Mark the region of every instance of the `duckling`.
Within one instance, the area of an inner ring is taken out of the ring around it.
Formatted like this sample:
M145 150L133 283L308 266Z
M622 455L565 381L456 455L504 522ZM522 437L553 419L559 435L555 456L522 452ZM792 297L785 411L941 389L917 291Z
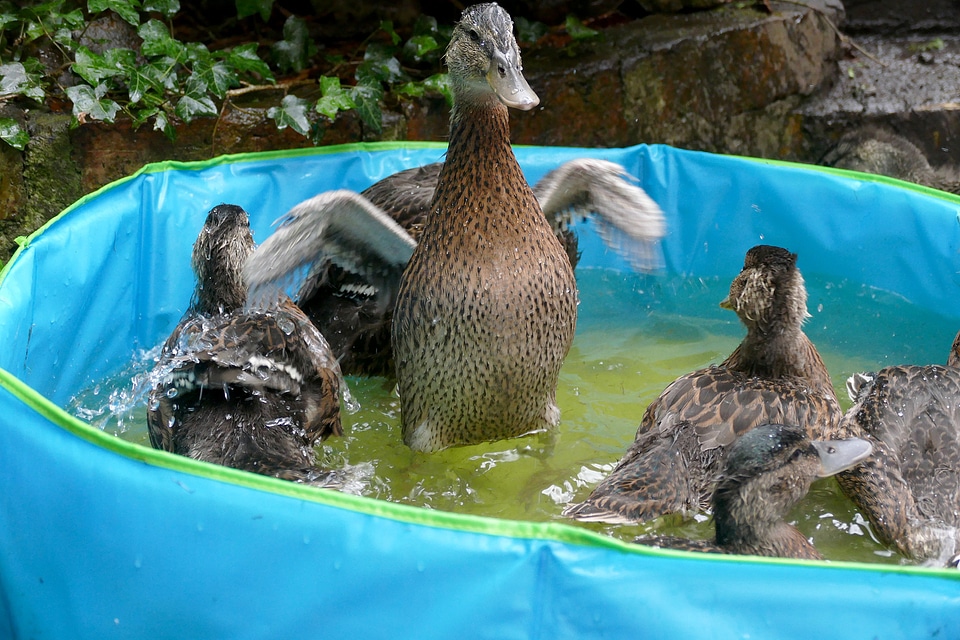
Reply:
M902 365L886 367L875 373L854 375L847 383L854 402L840 423L842 434L864 438L873 444L874 453L861 464L836 476L841 488L869 520L878 539L910 558L935 564L955 564L960 538L960 362L957 351L960 337L958 333L948 358L948 365Z
M512 437L553 427L560 421L555 395L558 372L574 337L578 296L570 257L522 174L509 142L508 107L529 110L540 102L523 77L511 17L495 3L468 7L455 27L446 54L454 99L447 159L442 165L406 171L368 190L367 197L343 190L324 193L293 208L244 269L254 298L289 285L293 273L310 272L297 299L317 299L318 323L337 343L342 366L349 371L396 374L401 399L404 442L419 452ZM653 227L636 211L639 189L628 183L615 164L587 160L544 179L543 197L557 219L569 206L612 207L611 224L646 243L662 234L662 213L656 208ZM346 294L361 302L337 308L327 305L328 296ZM643 193L642 206L652 203Z
M822 559L821 555L799 530L784 521L785 516L807 493L814 479L833 475L858 463L871 453L871 444L859 438L825 441L809 439L804 428L792 425L768 424L756 427L739 438L729 447L723 469L712 498L715 538L711 540L692 540L667 536L650 535L637 537L634 542L651 546L704 552L814 559Z
M949 167L933 168L924 153L907 138L875 126L869 126L846 133L823 157L819 163L828 166L887 176L954 193L960 193L960 177L955 169Z
M298 307L288 300L269 308L247 308L246 286L242 280L242 265L254 248L246 211L237 206L221 204L210 211L194 246L192 260L197 281L191 305L167 341L152 376L156 383L149 396L147 419L151 446L200 460L287 479L327 485L336 479L315 467L314 443L329 436L342 434L339 412L340 370L324 338Z
M734 310L747 330L745 338L724 362L676 378L646 409L634 441L613 471L597 486L584 502L567 507L562 514L576 519L622 524L642 521L677 512L691 512L707 508L726 448L742 435L763 423L795 424L803 428L812 439L830 439L842 415L829 374L817 350L801 328L807 316L805 283L796 265L797 255L779 247L760 245L750 249L721 306Z

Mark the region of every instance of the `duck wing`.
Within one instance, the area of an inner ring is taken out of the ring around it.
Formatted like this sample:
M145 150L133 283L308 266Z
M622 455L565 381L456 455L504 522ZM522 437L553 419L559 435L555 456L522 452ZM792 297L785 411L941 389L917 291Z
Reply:
M863 463L837 476L840 486L870 520L879 538L915 559L953 554L953 545L960 543L956 531L960 524L960 385L960 369L931 365L887 367L872 375L857 376L855 404L847 411L841 423L841 430L847 435L867 438L874 446L874 453Z
M692 512L707 509L726 446L751 429L765 423L794 424L804 427L812 438L821 438L826 429L840 419L840 410L834 399L809 391L809 385L798 378L769 379L756 377L722 367L709 367L678 378L646 409L634 441L614 469L593 491L583 503L568 507L563 514L580 520L613 523L633 523L651 519L670 513Z
M392 302L400 277L416 245L414 239L384 211L359 194L343 189L320 194L297 205L278 221L276 230L247 260L244 269L244 278L249 290L248 305L268 305L288 288L297 288L297 299L307 299L320 284L332 265L343 275L343 286L359 294L375 298L385 307Z
M388 214L393 220L407 231L414 240L418 239L429 211L438 182L442 163L434 163L409 169L391 175L373 184L360 194Z
M291 425L295 423L303 429L305 443L310 444L319 439L342 434L339 415L340 370L324 338L300 310L290 303L273 310L217 316L193 316L184 320L167 341L157 371L158 382L151 393L148 414L148 426L153 447L174 451L173 437L188 416L192 416L204 402L204 394L216 393L237 398L256 397L259 404L276 404Z
M533 188L543 211L558 235L568 242L563 233L573 220L595 214L598 231L606 244L629 261L634 268L647 271L659 268L662 263L659 242L666 232L665 218L661 209L633 179L621 165L600 159L584 158L569 161L546 174Z

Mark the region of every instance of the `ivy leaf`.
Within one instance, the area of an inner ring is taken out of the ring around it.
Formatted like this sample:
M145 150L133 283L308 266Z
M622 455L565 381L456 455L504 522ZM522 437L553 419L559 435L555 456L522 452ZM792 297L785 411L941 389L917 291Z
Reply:
M284 39L273 44L272 49L277 64L282 71L292 70L293 72L298 73L307 66L309 59L316 51L316 47L309 35L306 21L292 14L284 23L283 31Z
M23 63L16 62L14 63L0 65L0 94L14 94L23 95L34 100L42 102L45 96L44 90L40 82L40 74L28 72Z
M351 90L351 97L355 103L358 114L363 122L370 127L373 132L379 134L382 130L382 114L379 102L383 94L382 88L378 85L370 85L358 84Z
M236 75L230 67L221 61L213 64L206 62L195 65L192 76L203 82L207 89L219 98L223 98L229 89L239 85L239 81Z
M599 31L590 28L584 25L582 21L572 14L569 14L565 21L565 28L567 32L573 40L579 40L588 39L599 35Z
M214 117L218 115L218 111L216 106L212 99L205 95L199 94L188 94L181 97L175 108L176 115L187 123L198 117Z
M120 107L115 101L103 97L106 92L106 87L102 84L94 88L88 85L78 85L66 88L66 92L73 104L72 114L78 119L87 116L95 120L112 123Z
M356 76L359 84L372 84L383 82L393 84L410 79L402 70L399 61L394 57L390 48L377 43L371 43L367 48L364 55L364 61L357 67Z
M107 54L112 54L112 60L108 61L106 57L96 54L83 45L77 49L75 56L75 62L71 64L71 69L92 86L99 85L104 79L123 74L123 69L118 66L124 61L123 54L116 53L112 50L108 50ZM135 54L130 50L126 50L133 54L135 60Z
M257 54L258 45L255 43L248 43L234 48L226 54L225 62L239 72L255 74L267 81L274 82L274 78L269 67Z
M417 35L410 38L405 44L403 48L403 52L405 56L419 62L428 54L439 49L439 44L433 36L429 35Z
M166 113L160 110L155 117L154 126L154 130L162 130L166 137L172 141L176 138L176 133L175 129L170 122Z
M393 86L391 90L394 93L398 95L416 98L422 97L426 91L426 89L422 83L410 82L409 82Z
M289 126L300 134L305 136L309 133L310 125L307 115L307 109L309 106L309 102L294 95L290 94L283 98L279 107L271 107L266 114L273 119L276 123L277 128L281 130Z
M144 41L141 50L144 56L168 56L178 61L186 57L185 47L182 43L172 38L166 26L160 20L152 19L139 27L138 34Z
M258 13L264 21L268 21L271 13L274 0L235 0L235 4L237 11L237 18L242 19Z
M517 29L517 37L520 42L531 43L535 43L542 37L548 33L548 27L543 23L536 21L532 21L522 17L518 17L514 22Z
M157 94L162 96L166 88L163 83L167 74L163 71L159 71L155 65L147 65L140 67L133 67L128 73L125 80L128 90L131 104L137 104L148 94Z
M181 7L179 0L146 0L143 4L143 10L149 12L158 12L163 14L168 17L171 17L179 11Z
M315 110L331 120L335 119L338 112L355 108L356 106L350 95L341 85L339 77L333 77L321 76L320 83L322 96L315 106Z
M0 138L18 150L24 150L29 140L29 135L27 131L23 129L15 119L11 118L0 118Z
M393 22L390 20L382 20L380 23L380 29L386 32L392 41L393 45L397 45L401 39L394 29Z
M107 10L111 10L118 14L121 18L135 27L140 25L139 11L141 4L138 0L88 0L87 7L89 12L95 14Z
M437 92L444 96L448 106L452 106L453 102L453 97L452 90L450 86L449 75L446 73L441 73L430 76L423 80L421 84L427 89Z

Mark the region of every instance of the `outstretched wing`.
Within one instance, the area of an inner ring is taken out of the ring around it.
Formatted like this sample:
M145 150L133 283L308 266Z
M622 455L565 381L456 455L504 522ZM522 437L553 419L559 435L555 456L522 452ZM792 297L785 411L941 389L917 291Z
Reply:
M600 159L583 158L567 162L545 175L533 188L544 213L556 230L561 231L576 217L595 215L599 233L607 245L625 257L633 267L642 270L652 270L660 267L662 263L659 242L667 231L663 211L635 182L621 165Z
M381 209L359 194L345 189L320 194L297 205L278 221L278 228L248 259L244 268L244 277L249 289L248 307L272 306L281 292L294 289L299 290L299 298L307 297L318 283L317 279L331 264L358 278L352 286L370 288L365 292L385 301L391 297L416 244L409 234Z

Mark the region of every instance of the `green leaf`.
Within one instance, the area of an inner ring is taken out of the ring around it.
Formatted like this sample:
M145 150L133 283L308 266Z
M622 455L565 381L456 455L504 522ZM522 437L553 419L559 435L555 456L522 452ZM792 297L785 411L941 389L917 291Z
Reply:
M22 63L16 62L14 63L0 65L0 94L12 94L23 95L37 101L43 102L45 93L40 83L41 75L29 72Z
M134 26L140 26L139 11L141 4L138 0L88 0L87 5L89 12L95 14L107 10L111 10L115 12L124 20Z
M188 123L196 118L205 116L214 117L218 115L218 111L216 106L212 99L204 95L191 95L187 94L180 98L175 108L176 115L183 120Z
M318 101L315 107L316 111L333 121L339 111L345 111L357 107L350 95L341 85L339 77L333 77L321 76L320 83L322 96Z
M568 34L575 40L579 40L588 39L599 35L599 32L584 25L577 17L570 13L565 20L565 28Z
M154 130L162 130L166 137L172 141L176 138L176 133L175 129L169 121L169 119L166 113L161 111L155 116Z
M359 64L355 75L359 83L372 85L381 82L393 84L410 79L402 70L399 60L393 56L391 49L377 43L371 43L367 48L364 55L364 61Z
M267 81L274 82L274 78L268 65L257 55L258 45L255 43L248 43L234 48L226 53L225 61L237 71L244 73L255 74Z
M406 42L403 48L404 55L417 61L421 60L428 54L439 49L439 44L433 36L429 35L416 35Z
M164 79L162 73L157 74L157 68L152 65L148 65L141 67L134 67L125 78L131 104L137 104L144 99L146 95L151 93L162 95L165 89L163 83Z
M382 130L382 113L379 101L382 97L383 93L382 89L378 86L358 84L351 90L351 97L356 105L356 109L362 121L371 128L374 133L380 133Z
M78 119L85 115L95 120L112 123L119 109L119 105L115 101L103 98L106 90L104 85L99 85L95 88L85 85L75 85L65 90L73 105L72 114Z
M275 121L278 129L283 129L289 127L301 134L305 136L309 133L310 125L307 115L307 110L309 106L309 102L291 94L284 97L279 107L271 107L266 114Z
M144 56L168 56L178 61L185 59L186 55L184 45L170 36L169 31L164 23L154 18L139 27L138 34L144 41L141 50Z
M426 89L438 92L444 96L448 105L452 107L453 101L453 96L448 74L444 73L440 73L431 76L423 80L422 84Z
M271 13L274 0L235 0L235 4L237 11L237 18L242 19L258 13L264 21L268 21Z
M0 118L0 138L18 150L24 150L29 140L29 135L27 131L23 129L15 119L11 118Z
M179 0L145 0L143 4L143 10L150 12L158 12L163 14L168 17L171 17L179 11L181 7Z
M548 33L548 27L543 23L536 21L532 21L522 17L517 17L514 22L517 29L517 37L520 42L531 43L535 43L542 37Z
M394 29L393 22L390 20L382 20L380 23L380 29L387 33L391 40L393 45L397 45L401 39Z
M412 82L405 83L393 86L391 90L394 94L415 98L423 97L426 89L422 83Z
M284 71L292 71L297 73L306 67L310 57L316 52L316 47L309 35L306 21L292 14L284 23L283 31L284 39L273 44L272 50L278 66Z
M228 65L221 61L214 64L206 63L195 65L193 76L196 77L206 85L207 89L219 98L225 97L227 90L233 87L239 86L239 81L236 75Z
M71 69L91 85L95 86L101 83L104 79L123 74L124 70L120 66L124 59L123 54L113 53L111 49L107 52L112 58L109 62L106 57L97 54L84 46L80 46L75 55L75 62L71 64ZM132 54L135 61L135 53L129 50L125 50Z

